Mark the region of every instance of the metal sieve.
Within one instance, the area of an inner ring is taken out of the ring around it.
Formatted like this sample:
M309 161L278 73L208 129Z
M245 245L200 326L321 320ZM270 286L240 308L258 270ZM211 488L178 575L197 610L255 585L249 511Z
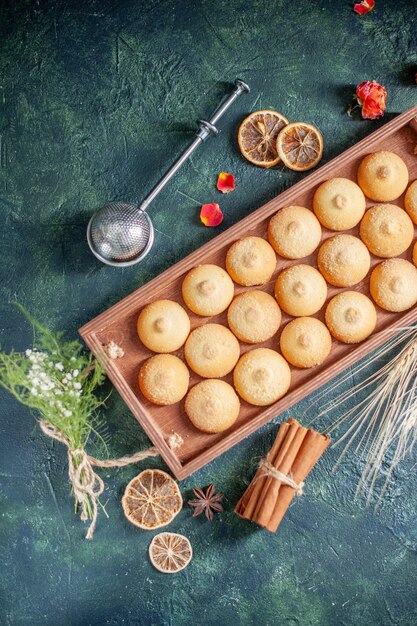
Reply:
M87 241L92 252L101 262L114 267L124 267L133 265L143 260L151 248L154 240L154 231L152 222L146 211L149 205L199 145L211 135L218 135L220 131L216 126L217 122L241 93L250 91L249 86L241 80L236 80L234 89L230 96L218 107L208 121L198 120L199 127L195 138L143 201L139 204L120 202L108 203L94 213L89 222L87 229Z

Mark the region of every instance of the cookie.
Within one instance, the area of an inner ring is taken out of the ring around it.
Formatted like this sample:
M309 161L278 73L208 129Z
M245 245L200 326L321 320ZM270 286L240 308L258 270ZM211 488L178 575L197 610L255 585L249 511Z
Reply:
M417 266L417 241L416 241L413 248L413 261L415 266Z
M387 151L379 151L367 155L361 162L359 166L357 176L359 185L366 196L372 200L380 202L389 202L398 198L405 190L407 186L409 178L407 166L404 162L397 154Z
M326 359L330 352L331 348L331 337L329 331L323 323L315 318L309 317L301 317L288 323L284 328L281 334L280 341L280 347L283 355L288 362L297 367L302 368L308 368L316 366L320 364Z
M381 204L370 208L365 214L360 225L360 237L372 254L384 258L391 258L402 254L411 244L414 234L414 228L411 220L405 211L396 205L386 204Z
M314 195L313 200L313 210L321 224L330 230L339 231L351 229L359 223L365 211L366 205L366 201L363 193L359 186L351 180L344 178L334 178L326 181L319 186Z
M268 240L276 252L281 256L288 259L300 259L313 253L319 244L321 239L321 227L319 222L312 211L306 208L294 205L283 208L276 213L270 220L268 226Z
M326 324L332 336L343 343L352 344L360 342L367 338L374 331L377 320L377 315L375 307L370 299L362 293L354 291L345 291L332 298L326 308L325 317Z
M204 316L211 316L216 315L226 310L233 298L234 292L234 285L228 273L220 267L212 264L205 264L194 268L188 272L182 284L182 295L185 303L190 310L199 315Z
M290 315L298 317L312 315L322 308L327 296L327 286L324 279L317 269L311 266L303 264L299 264L290 267L282 271L279 275L275 284L275 296L281 309Z
M260 237L250 236L235 242L229 249L226 256L226 267L227 271L233 280L240 285L247 286L261 285L269 281L276 267L276 255L271 245L266 241Z
M375 267L371 275L370 282L370 289L372 297L377 304L382 308L391 312L400 312L412 308L417 302L417 268L413 266L410 262L403 259L390 259L381 263Z
M158 354L148 359L141 367L138 380L140 389L143 395L151 402L158 405L170 405L180 401L187 393L189 382L189 371L185 364L177 357L170 354Z
M370 268L370 255L367 248L361 240L351 235L345 234L340 234L326 240L320 247L317 258L317 265L322 275L329 284L339 287L345 287L354 285L360 282L367 274Z
M404 198L404 207L412 221L417 225L417 180L415 180L408 188Z
M184 351L185 358L190 368L199 375L205 378L220 378L228 374L234 367L239 358L240 352L239 342L229 329L219 324L206 324L193 330L190 334L185 344Z
M229 308L227 315L228 325L236 337L242 341L249 343L257 343L265 341L274 335L277 331L281 322L281 314L280 309L275 299L270 295L262 291L256 290L244 292L235 298Z
M137 329L138 335L143 344L150 350L160 353L167 353L172 352L180 348L184 343L190 331L190 320L185 310L176 302L169 300L158 300L144 307L140 314L137 321Z
M233 375L235 388L242 399L251 404L257 406L266 406L275 402L283 396L288 390L291 380L291 372L287 362L280 354L273 350L266 348L258 348L246 352L239 360L235 368Z
M215 433L223 431L231 427L238 417L240 408L240 402L238 396L231 385L223 381L214 379L202 381L190 389L185 401L185 412L190 420L196 428L207 433Z

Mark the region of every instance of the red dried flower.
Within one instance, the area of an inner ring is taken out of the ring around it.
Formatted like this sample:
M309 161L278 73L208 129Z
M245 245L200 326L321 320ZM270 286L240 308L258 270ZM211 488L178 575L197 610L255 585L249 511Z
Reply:
M383 116L386 106L387 90L374 80L372 81L364 81L357 86L356 92L354 97L361 108L362 117L365 119L377 119Z
M202 222L205 226L212 227L219 225L223 220L223 214L220 207L217 203L212 203L208 204L202 205L200 212L200 218Z
M363 0L359 3L357 3L353 5L353 10L360 15L363 15L369 13L375 6L375 0Z
M221 172L218 176L217 185L217 189L223 193L229 193L235 189L235 180L233 175L229 173Z

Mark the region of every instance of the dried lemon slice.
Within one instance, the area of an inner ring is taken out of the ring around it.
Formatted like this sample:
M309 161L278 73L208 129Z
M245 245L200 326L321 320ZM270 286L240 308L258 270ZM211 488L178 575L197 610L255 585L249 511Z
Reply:
M122 506L126 516L132 524L143 529L152 530L169 524L182 508L183 502L177 483L167 473L157 469L143 471L129 482L122 498Z
M149 557L153 566L161 572L171 574L175 573L185 568L190 562L192 558L192 547L189 540L185 536L175 533L163 532L154 537L149 547Z
M288 168L297 171L306 171L316 166L321 159L323 151L323 139L319 130L315 127L309 124L300 122L296 122L287 125L282 129L277 138L276 148L279 156Z
M267 168L274 166L280 161L280 157L277 152L276 144L277 136L289 121L282 114L272 110L263 110L254 112L244 119L240 126L238 133L238 141L240 150L242 154L247 160L256 165Z

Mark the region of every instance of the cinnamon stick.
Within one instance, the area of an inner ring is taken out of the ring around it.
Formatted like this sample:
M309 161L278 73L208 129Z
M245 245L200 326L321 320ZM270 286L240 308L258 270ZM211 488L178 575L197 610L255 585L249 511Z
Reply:
M295 493L294 482L298 485L303 482L330 442L330 438L311 429L304 428L295 419L291 418L286 422L281 423L276 439L266 459L273 467L271 471L261 464L249 486L235 507L235 512L240 516L255 522L273 532L277 529ZM280 473L273 472L274 468Z
M251 519L263 488L268 479L264 472L259 468L254 478L243 495L239 502L241 505L242 511L241 516L247 519ZM281 446L283 440L289 429L289 424L284 422L279 429L278 434L272 447L266 458L267 458L272 464Z

